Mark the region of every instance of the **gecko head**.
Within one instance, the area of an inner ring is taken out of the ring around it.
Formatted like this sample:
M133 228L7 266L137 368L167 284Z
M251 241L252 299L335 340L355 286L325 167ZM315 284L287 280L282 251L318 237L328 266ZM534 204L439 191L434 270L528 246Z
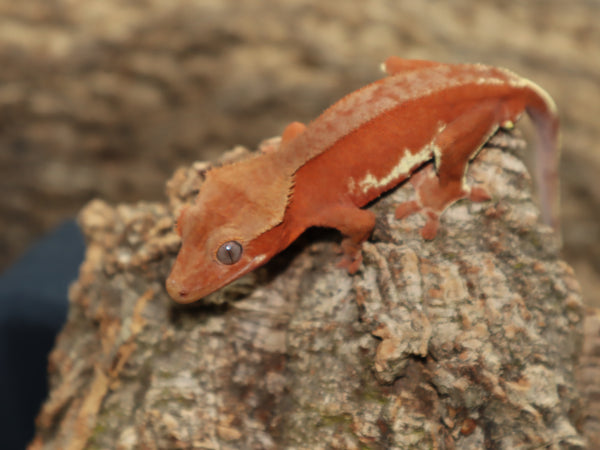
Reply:
M266 260L266 255L257 253L253 250L250 237L241 230L233 228L222 217L220 213L214 211L210 214L205 214L196 204L183 210L179 218L177 228L182 240L182 246L166 283L168 293L176 301L180 303L189 303L200 299L215 291L256 268Z
M257 254L252 247L250 238L241 230L228 226L227 222L222 220L219 213L204 214L194 205L183 210L179 218L177 228L182 240L182 246L166 283L166 287L169 294L174 300L180 303L189 303L200 299L208 295L261 265L268 258L263 254Z
M181 212L177 222L177 230L182 240L181 248L166 283L167 292L178 303L190 303L206 296L265 263L280 249L263 236L282 221L282 213L273 209L273 205L262 200L266 197L245 187L241 188L230 181L237 179L223 168L209 172L194 204L186 207Z

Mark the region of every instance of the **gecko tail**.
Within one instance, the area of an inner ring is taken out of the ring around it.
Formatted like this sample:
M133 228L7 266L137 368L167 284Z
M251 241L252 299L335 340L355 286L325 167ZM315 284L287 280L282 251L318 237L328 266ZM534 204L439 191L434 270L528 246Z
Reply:
M543 221L554 228L558 235L560 235L560 223L559 219L560 203L560 183L558 174L560 155L560 140L559 119L555 103L548 93L540 87L532 82L528 82L529 86L529 98L527 103L526 110L536 130L535 168Z

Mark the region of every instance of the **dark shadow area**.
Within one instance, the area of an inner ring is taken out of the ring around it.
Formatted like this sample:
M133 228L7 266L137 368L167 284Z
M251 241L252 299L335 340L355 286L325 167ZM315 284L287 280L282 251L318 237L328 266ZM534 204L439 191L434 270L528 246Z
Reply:
M15 264L0 276L0 399L0 448L8 450L22 450L34 435L34 419L48 391L47 374L47 359L57 334L65 321L68 307L67 294L69 284L77 277L78 268L83 258L84 250L83 238L75 222L71 221L62 225L32 248Z

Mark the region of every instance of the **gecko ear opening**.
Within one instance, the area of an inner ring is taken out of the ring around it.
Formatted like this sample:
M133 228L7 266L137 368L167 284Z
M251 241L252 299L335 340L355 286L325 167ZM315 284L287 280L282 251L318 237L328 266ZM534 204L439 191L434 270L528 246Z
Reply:
M217 251L216 256L219 262L226 265L230 265L234 264L239 261L242 255L243 251L243 247L239 242L235 241L227 241L221 245Z

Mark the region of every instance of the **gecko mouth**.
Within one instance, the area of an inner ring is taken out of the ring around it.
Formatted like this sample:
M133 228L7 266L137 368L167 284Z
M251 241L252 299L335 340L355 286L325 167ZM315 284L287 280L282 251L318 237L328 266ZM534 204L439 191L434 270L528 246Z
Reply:
M257 267L266 260L266 255L258 255L251 260L243 267L237 270L228 277L216 280L215 283L207 283L212 288L206 289L203 285L196 288L189 288L191 283L179 280L171 273L166 282L166 289L172 299L179 303L186 304L199 300L209 295Z

